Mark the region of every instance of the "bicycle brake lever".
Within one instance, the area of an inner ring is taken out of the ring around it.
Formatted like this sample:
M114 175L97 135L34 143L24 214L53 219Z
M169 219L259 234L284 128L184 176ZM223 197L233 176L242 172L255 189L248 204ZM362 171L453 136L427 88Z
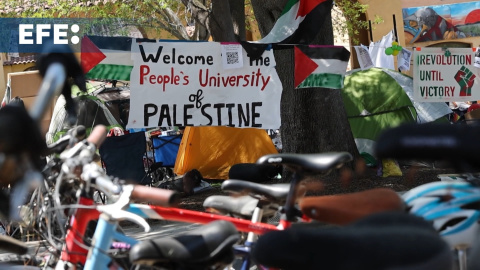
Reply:
M115 203L108 205L103 205L97 206L97 210L102 213L107 215L113 219L118 220L125 219L135 223L142 226L145 232L149 232L151 228L147 222L141 217L135 214L122 210L129 205L130 201L130 197L134 187L133 185L125 185L122 190L123 191L119 198Z
M98 206L97 209L101 212L108 215L111 218L117 220L127 220L137 224L143 227L144 228L144 232L148 232L152 229L151 228L148 223L144 219L137 215L126 211L124 210L120 210L112 206L111 204L110 206Z
M60 157L61 160L66 160L71 158L77 155L85 146L82 142L81 142L61 153L59 157Z

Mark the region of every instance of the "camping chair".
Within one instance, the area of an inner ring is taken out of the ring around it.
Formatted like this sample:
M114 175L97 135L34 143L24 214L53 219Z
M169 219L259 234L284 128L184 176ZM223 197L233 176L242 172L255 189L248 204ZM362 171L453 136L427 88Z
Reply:
M175 165L177 155L182 137L182 133L178 135L150 137L153 144L153 150L155 163L151 167L154 175L159 174L155 176L159 182L166 180L174 176L173 172L173 168Z
M152 141L154 150L154 154L155 162L162 162L165 167L174 167L176 160L177 155L182 137L182 133L178 135L164 136L152 137Z
M145 170L143 159L146 152L146 140L144 132L138 132L117 136L107 137L104 143L101 145L99 150L101 158L106 170L107 174L122 179L135 182L139 184L148 185L152 182L152 180Z

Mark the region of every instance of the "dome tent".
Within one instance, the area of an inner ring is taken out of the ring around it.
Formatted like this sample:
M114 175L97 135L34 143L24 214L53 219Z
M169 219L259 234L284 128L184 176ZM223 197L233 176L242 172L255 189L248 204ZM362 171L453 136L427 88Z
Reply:
M413 78L402 73L393 70L382 68L372 68L363 70L358 69L347 72L344 82L344 87L341 92L350 126L358 149L360 153L364 152L373 155L373 149L376 139L383 130L397 126L401 124L410 122L423 123L446 120L444 116L452 112L446 103L420 102L413 100Z
M76 121L73 125L82 125L86 127L88 137L94 126L101 124L106 126L108 130L114 127L122 127L117 119L112 114L101 100L96 97L86 94L85 94L74 97L73 99L76 104L77 108ZM52 117L46 137L47 144L51 144L60 138L63 134L67 132L71 127L67 119L67 113L65 109L65 98L61 95L57 100L54 109Z

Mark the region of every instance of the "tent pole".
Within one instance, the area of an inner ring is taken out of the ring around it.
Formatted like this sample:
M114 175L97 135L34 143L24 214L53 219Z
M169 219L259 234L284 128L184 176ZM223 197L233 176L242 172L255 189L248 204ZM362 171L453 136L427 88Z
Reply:
M398 35L397 31L396 22L395 14L393 14L393 25L394 31L395 41L398 42ZM401 72L401 71L398 67L398 71ZM398 63L397 64L398 66Z
M398 35L397 31L396 22L395 14L393 14L393 25L394 31L395 41L398 42Z
M372 27L371 20L367 21L369 22L369 27L370 41L373 42L373 38Z

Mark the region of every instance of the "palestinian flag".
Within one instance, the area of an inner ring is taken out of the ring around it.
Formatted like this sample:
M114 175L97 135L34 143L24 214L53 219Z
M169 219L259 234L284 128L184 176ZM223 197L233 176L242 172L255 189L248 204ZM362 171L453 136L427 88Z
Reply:
M272 43L295 44L310 44L311 42L317 35L328 14L330 14L333 3L333 0L289 0L277 21L269 34L256 43Z
M312 88L317 87L324 88L343 89L344 78L350 57L350 53L344 46L315 46L295 46L294 52L295 62L295 88Z
M133 68L133 61L131 58L131 46L132 38L124 37L83 36L81 44L81 62L82 68L88 79L100 79L121 80L130 81L130 74Z

